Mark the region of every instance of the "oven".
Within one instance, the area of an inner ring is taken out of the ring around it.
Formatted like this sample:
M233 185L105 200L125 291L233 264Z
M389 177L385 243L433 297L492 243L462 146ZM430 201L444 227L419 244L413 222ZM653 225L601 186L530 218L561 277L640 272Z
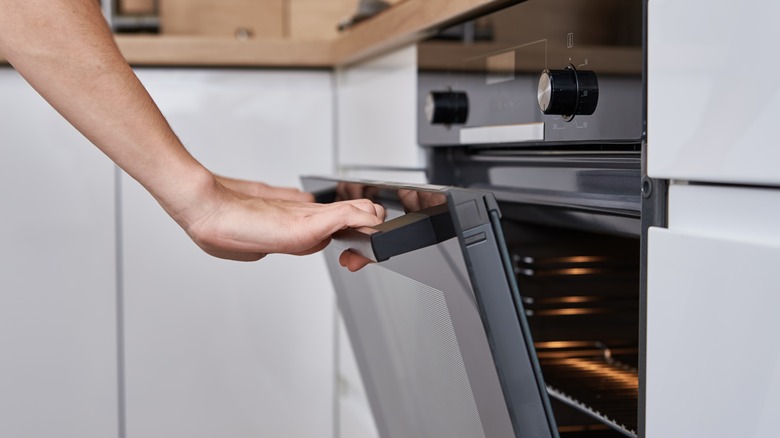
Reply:
M381 182L304 178L304 188L319 193L320 201L366 197L385 206L389 220L376 228L339 232L325 254L380 437L602 437L643 436L646 297L646 229L664 223L665 182L648 179L644 170L646 81L644 55L646 0L527 0L440 29L418 44L418 141L426 153L428 185L403 185ZM339 252L347 248L377 261L354 274L337 265Z

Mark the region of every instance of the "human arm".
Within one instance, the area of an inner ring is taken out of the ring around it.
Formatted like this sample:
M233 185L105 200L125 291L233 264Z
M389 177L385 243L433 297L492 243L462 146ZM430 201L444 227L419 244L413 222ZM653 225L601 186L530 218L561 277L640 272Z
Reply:
M189 155L118 50L96 0L0 0L0 49L6 58L55 109L131 176L140 182L202 249L216 256L241 260L255 260L270 252L308 253L322 248L333 232L345 227L373 225L381 221L382 209L367 201L361 201L323 205L264 199L247 193L235 181L217 178Z

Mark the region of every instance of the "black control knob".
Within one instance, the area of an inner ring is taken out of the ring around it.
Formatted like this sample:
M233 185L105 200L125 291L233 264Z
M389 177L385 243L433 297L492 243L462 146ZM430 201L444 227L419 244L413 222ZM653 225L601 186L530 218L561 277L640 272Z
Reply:
M432 91L427 96L425 104L425 112L428 122L432 124L443 124L447 125L460 124L465 124L468 118L469 105L467 93L458 91Z
M594 113L598 103L599 90L597 77L593 71L577 70L572 66L561 70L546 70L541 74L538 87L538 100L541 111L545 114L552 115L562 115L566 120L570 120L576 115L590 115Z

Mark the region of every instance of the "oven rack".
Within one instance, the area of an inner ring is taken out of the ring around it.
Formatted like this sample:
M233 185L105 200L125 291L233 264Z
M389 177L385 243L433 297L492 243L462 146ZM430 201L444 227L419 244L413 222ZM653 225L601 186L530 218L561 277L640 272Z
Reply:
M636 417L638 394L638 381L637 370L616 360L606 361L602 358L569 357L567 358L552 358L539 360L547 383L547 391L550 396L630 437L636 437Z

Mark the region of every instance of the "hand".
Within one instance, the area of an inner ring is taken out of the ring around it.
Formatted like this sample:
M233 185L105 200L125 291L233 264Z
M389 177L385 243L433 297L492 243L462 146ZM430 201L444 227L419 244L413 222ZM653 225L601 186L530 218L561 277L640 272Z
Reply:
M447 200L445 195L437 192L430 192L402 189L397 190L398 198L403 206L406 213L418 211L423 209L445 204ZM339 264L353 272L361 269L373 261L348 250L342 253L339 258ZM337 191L340 199L353 199L360 196L371 197L369 189L365 186L354 183L345 183L340 185Z
M379 190L375 187L369 186L365 184L357 182L339 182L335 188L336 194L336 200L343 200L364 199L362 198L373 200Z
M282 253L298 255L310 254L324 249L330 241L331 235L340 229L379 225L384 217L384 208L365 199L324 204L264 199L247 195L226 187L214 177L213 186L203 202L197 207L172 215L197 245L207 253L215 257L243 261L255 261L270 253Z
M413 212L441 205L446 204L447 200L445 195L441 193L403 189L399 189L397 192L398 198L403 206L405 213Z
M349 250L346 250L340 255L339 260L339 264L343 267L347 268L350 272L355 272L374 262L371 260Z
M218 182L224 186L235 191L251 196L267 199L273 199L304 202L314 202L314 195L301 191L296 188L288 187L276 187L261 182L257 182L235 179L217 175L214 175Z
M336 200L351 200L364 198L369 199L373 199L376 189L361 183L353 182L338 182L336 189ZM346 268L352 272L358 271L369 264L373 263L373 261L349 250L346 250L340 255L339 260L340 265Z

